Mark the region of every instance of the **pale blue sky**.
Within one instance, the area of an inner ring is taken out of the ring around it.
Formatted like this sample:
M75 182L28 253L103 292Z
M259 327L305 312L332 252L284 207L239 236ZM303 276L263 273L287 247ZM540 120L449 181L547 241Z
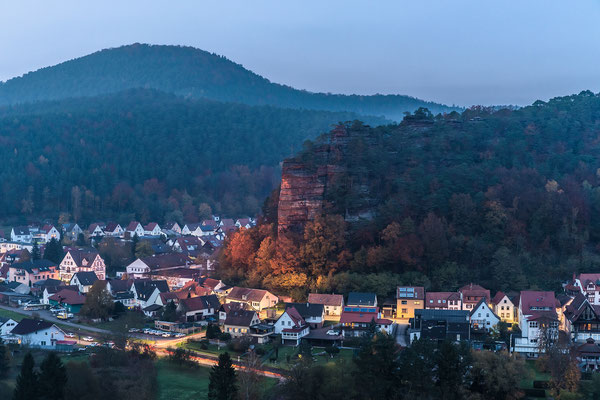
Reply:
M189 45L224 55L273 81L312 91L370 94L375 93L399 93L450 104L525 104L587 89L600 92L600 2L588 0L566 1L503 0L499 1L463 0L367 1L335 0L305 1L276 0L214 1L173 1L104 0L100 1L62 0L52 1L0 0L0 81L15 76L104 48L136 42Z

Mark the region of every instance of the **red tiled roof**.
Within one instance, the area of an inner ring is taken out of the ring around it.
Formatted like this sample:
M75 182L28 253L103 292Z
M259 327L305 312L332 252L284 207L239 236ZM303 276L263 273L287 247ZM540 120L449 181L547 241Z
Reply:
M343 302L343 296L340 294L328 294L310 293L308 297L308 302L312 304L321 304L329 306L342 306Z
M460 294L457 292L426 292L425 297L425 307L431 307L436 306L434 307L448 308L448 300L460 300Z
M392 321L388 319L382 319L378 318L378 312L371 313L351 312L343 311L340 318L340 323L369 323L374 320L378 324L391 324Z
M49 299L57 302L62 303L73 305L80 305L85 303L85 296L82 295L75 291L67 289L62 289L62 290L49 297Z
M135 221L131 221L127 227L126 230L129 231L135 231L135 230L139 224L139 222Z
M548 291L522 291L520 296L521 308L525 315L529 315L535 312L542 311L540 310L536 310L533 308L539 308L544 307L549 309L554 310L556 306L556 301L555 297L554 292Z
M502 291L498 291L492 300L492 303L497 305L504 297L505 295Z

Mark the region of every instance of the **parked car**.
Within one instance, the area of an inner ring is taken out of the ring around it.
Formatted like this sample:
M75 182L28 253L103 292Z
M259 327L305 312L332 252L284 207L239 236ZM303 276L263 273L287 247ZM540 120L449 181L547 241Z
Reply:
M87 336L82 338L83 341L92 342L94 341L94 338L90 337L91 336Z
M129 331L129 333L133 333L140 332L140 329L136 328L131 328L127 331Z
M70 338L74 338L76 335L73 333L72 333L68 332L70 333L65 333L65 337Z

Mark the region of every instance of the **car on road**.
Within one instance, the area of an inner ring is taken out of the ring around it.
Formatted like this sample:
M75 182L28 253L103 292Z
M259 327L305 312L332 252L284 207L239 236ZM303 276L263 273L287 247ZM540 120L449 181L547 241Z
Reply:
M140 332L140 329L136 328L131 328L127 331L130 333L133 333Z
M335 336L340 335L340 331L336 330L329 330L325 333L328 335L330 335Z
M82 338L83 341L92 342L94 341L94 337L93 339L91 336L87 336Z
M160 336L167 338L171 337L171 334L169 333L164 333Z
M65 333L65 337L70 338L74 338L76 335L73 333L72 333L68 332L70 333Z

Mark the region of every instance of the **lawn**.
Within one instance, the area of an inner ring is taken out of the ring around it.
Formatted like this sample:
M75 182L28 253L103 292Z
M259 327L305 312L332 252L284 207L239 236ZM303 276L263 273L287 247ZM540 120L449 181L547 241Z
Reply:
M146 320L144 315L138 312L128 311L126 313L111 321L104 321L96 323L86 323L86 325L101 329L109 330L112 332L118 332L125 333L131 328L136 328L140 329L146 327ZM154 327L152 324L152 328Z
M27 316L16 312L3 309L0 309L0 317L10 318L18 322L25 317Z
M201 367L193 369L180 367L174 365L164 360L159 360L156 364L157 371L158 393L157 400L193 400L206 398L208 388L210 368L206 367Z
M526 363L526 374L527 376L522 379L520 386L523 389L530 389L534 388L532 383L535 381L549 381L551 376L547 373L539 371L536 360L528 360L524 363ZM548 391L545 393L548 394Z
M266 353L262 360L265 366L274 367L284 369L290 369L293 365L299 348L288 346L280 346L279 351L278 360L274 362L270 362L272 345L266 345ZM349 361L351 361L354 353L353 350L347 349L340 349L340 352L332 358L324 351L324 348L320 348L314 347L312 350L314 365L333 365L337 360L342 359ZM288 355L290 361L288 363Z

